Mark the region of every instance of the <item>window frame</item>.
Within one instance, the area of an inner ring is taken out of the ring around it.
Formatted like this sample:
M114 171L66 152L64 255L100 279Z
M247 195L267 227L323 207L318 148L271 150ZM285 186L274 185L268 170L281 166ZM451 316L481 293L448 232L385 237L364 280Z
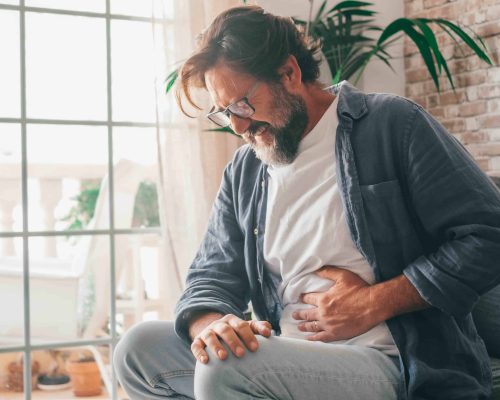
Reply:
M155 128L158 136L161 128L175 128L176 124L159 122L157 103L154 122L113 121L112 107L111 32L111 20L124 20L168 24L173 20L123 15L110 13L110 0L104 0L106 5L105 12L92 12L25 6L25 0L19 0L19 5L0 4L0 10L13 10L19 12L20 36L20 85L21 97L20 118L0 117L0 123L12 123L21 126L21 149L22 227L22 231L0 232L0 238L22 238L23 282L24 345L0 346L0 353L22 352L24 356L23 365L31 365L32 351L93 345L110 345L110 361L118 340L116 323L115 235L161 235L161 227L120 229L115 229L114 216L113 150L113 128L118 127L144 127ZM30 231L28 223L28 172L27 149L27 124L42 124L103 126L107 127L107 139L108 149L107 172L109 179L109 229L69 231ZM62 235L72 236L89 235L108 235L110 245L110 337L101 339L67 341L32 344L30 333L30 302L29 237L61 236ZM26 12L34 12L100 18L104 18L106 22L106 41L107 117L105 121L27 118L26 113ZM24 400L31 400L32 395L31 374L30 368L24 368ZM116 372L111 362L111 388L110 399L118 400Z

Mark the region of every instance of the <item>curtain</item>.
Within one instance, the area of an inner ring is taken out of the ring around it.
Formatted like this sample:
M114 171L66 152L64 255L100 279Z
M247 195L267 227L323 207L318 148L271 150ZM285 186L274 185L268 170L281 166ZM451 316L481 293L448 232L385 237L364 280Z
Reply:
M219 188L223 170L237 148L243 144L242 140L226 133L205 131L210 127L204 115L210 104L209 95L201 91L195 94L199 105L204 105L204 112L192 111L198 116L193 119L184 116L178 109L173 92L165 94L165 77L193 52L195 45L195 38L211 21L218 13L230 7L241 4L239 0L192 0L170 1L159 6L155 5L154 18L166 18L164 23L153 22L153 30L157 60L156 71L157 113L161 128L157 131L158 145L158 155L160 170L159 194L162 231L162 248L164 264L164 286L171 311L183 288L186 272L194 257L204 234L212 204Z

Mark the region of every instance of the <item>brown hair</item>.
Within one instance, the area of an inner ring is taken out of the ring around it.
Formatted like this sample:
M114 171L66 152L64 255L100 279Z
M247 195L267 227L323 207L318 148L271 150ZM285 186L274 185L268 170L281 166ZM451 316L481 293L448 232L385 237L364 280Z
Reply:
M279 81L278 70L291 54L296 58L302 74L302 81L306 83L313 83L319 78L319 61L314 57L319 48L319 43L308 40L305 36L295 25L291 19L277 16L267 13L259 6L242 6L228 9L217 16L206 30L198 36L196 52L183 64L179 74L180 81L176 91L176 99L182 111L186 114L182 104L182 93L191 106L201 109L191 98L190 87L206 88L205 73L221 59L236 71L249 74L261 80L268 82Z

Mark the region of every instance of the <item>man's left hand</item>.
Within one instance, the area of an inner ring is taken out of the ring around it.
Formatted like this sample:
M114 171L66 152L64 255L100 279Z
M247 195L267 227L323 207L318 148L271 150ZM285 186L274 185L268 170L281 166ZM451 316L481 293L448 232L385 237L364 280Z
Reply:
M294 312L292 316L294 319L306 321L299 324L299 330L315 333L307 338L308 340L328 342L352 338L366 332L384 320L380 313L375 311L377 307L372 303L371 294L371 286L356 274L345 269L333 266L325 266L315 273L324 278L334 281L333 285L328 291L319 293L305 293L301 295L301 302L317 307Z

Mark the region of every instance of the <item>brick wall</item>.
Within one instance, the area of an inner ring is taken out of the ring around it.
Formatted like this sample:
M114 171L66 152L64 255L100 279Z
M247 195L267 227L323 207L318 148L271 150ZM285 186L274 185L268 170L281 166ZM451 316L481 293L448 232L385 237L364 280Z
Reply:
M438 93L413 42L406 40L405 47L406 96L420 104L433 114L443 125L465 145L483 170L494 176L500 177L500 66L500 0L405 0L405 16L409 18L421 17L428 18L444 18L459 23L465 31L468 26L481 36L490 50L489 54L496 66L490 67L476 56L472 56L472 52L462 46L458 46L452 39L438 28L434 29L440 46L454 78L456 93L444 77L440 79L441 93Z

